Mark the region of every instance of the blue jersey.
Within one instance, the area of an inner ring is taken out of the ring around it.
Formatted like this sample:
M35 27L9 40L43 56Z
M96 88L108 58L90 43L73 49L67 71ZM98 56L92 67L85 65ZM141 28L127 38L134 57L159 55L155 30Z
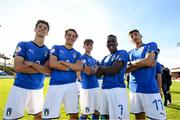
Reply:
M41 46L41 47L37 45L32 41L28 42L22 42L18 43L18 44L15 51L14 56L20 56L24 58L24 60L31 61L35 63L43 65L48 59L49 57L49 50L45 45ZM16 75L14 83L15 86L21 87L27 89L41 89L43 87L44 83L44 79L45 75L41 73L37 73L31 74L17 72Z
M114 52L116 53L110 54L103 59L101 63L102 66L112 66L113 63L117 61L122 61L124 63L123 66L118 73L111 75L105 74L103 77L102 89L109 89L119 87L125 88L126 87L124 81L124 75L126 70L128 58L128 53L124 50L117 50L119 51Z
M162 66L158 61L156 64L156 77L157 79L157 75L158 73L162 73Z
M155 77L156 73L156 67L143 67L131 72L130 83L129 82L129 87L132 92L145 93L158 93L159 91L156 79ZM147 44L143 44L140 48L136 48L130 51L129 54L129 60L131 61L135 61L140 59L144 59L148 53L153 52L156 54L155 60L157 60L157 44L153 42Z
M98 81L95 75L88 75L84 72L81 72L81 76L82 82L81 81L82 85L82 88L85 89L95 88L99 87ZM86 54L85 54L81 56L81 60L83 64L83 66L88 66L94 68L95 68L97 64L96 65L96 60L92 57Z
M162 73L162 66L158 61L156 64L156 73Z
M76 61L80 60L80 53L75 50L76 49L70 48L72 49L67 49L65 46L61 45L54 45L51 50L50 54L56 56L58 61L64 61L70 63L74 63L72 64L76 63ZM52 69L50 83L50 85L58 85L63 84L72 83L76 82L76 77L77 79L76 73L77 72L72 70L66 71L56 69Z

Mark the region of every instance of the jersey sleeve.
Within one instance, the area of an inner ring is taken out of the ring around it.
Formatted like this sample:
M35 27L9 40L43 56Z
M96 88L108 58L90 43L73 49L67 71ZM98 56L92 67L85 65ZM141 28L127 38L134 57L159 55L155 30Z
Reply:
M157 61L156 68L156 73L162 73L162 67L160 63L158 62Z
M154 53L158 53L158 51L157 44L154 42L152 42L148 44L147 53L154 52Z
M77 56L76 61L81 61L81 55L78 51L77 53Z
M128 62L128 53L127 52L123 50L124 51L120 51L116 58L116 61Z
M57 50L57 46L55 45L51 48L50 53L50 55L58 56Z
M24 42L19 42L16 47L15 51L13 55L13 57L18 56L20 56L24 58L26 54L26 43Z

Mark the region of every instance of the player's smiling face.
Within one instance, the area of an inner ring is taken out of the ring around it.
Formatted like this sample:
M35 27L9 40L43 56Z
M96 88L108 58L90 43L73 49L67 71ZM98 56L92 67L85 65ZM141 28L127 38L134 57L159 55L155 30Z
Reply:
M72 31L68 31L66 35L65 34L66 43L70 45L73 45L77 38L77 37L76 33Z
M43 37L47 35L48 35L48 28L46 24L41 23L40 22L34 30L38 36Z
M85 43L84 47L87 52L91 52L93 48L93 43Z
M117 51L117 45L118 47L117 39L115 37L111 36L109 37L108 38L107 43L107 47L112 54L114 52Z
M132 40L133 43L138 44L142 42L141 38L143 37L139 34L141 33L135 32L133 32L129 35Z

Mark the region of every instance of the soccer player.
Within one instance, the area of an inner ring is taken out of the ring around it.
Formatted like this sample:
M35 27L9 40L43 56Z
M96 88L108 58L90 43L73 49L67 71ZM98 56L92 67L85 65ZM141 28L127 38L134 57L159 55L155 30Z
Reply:
M76 73L77 71L81 71L82 69L80 58L80 53L73 48L74 43L78 37L78 36L77 32L73 29L69 29L65 31L65 45L54 45L51 50L50 55L50 64L49 64L52 69L51 77L48 91L46 96L45 103L43 107L43 119L50 119L57 118L59 117L60 107L61 104L64 103L66 113L70 115L70 119L78 119L78 94L76 82L76 77L77 79Z
M83 120L87 119L87 115L93 114L92 119L99 119L99 93L99 87L98 80L94 74L96 69L95 68L97 65L96 60L91 56L91 52L93 48L93 40L89 39L87 39L84 41L84 45L83 47L85 50L85 54L81 56L81 60L83 65L83 71L81 73L81 80L82 86L80 90L80 99L81 113L80 119Z
M162 120L166 119L166 115L165 111L160 94L155 75L156 75L156 66L155 68L158 52L157 45L155 42L151 42L146 44L144 44L142 40L142 36L139 32L139 31L135 29L129 32L129 35L136 47L129 52L129 58L130 62L128 67L127 68L127 72L131 72L130 83L129 82L130 94L130 105L131 113L134 113L136 119L145 119L145 114L148 118L152 119L155 119Z
M43 20L39 20L36 24L34 31L36 32L35 37L33 41L23 42L18 43L14 55L14 68L16 72L16 76L8 98L3 117L5 120L8 119L17 119L23 117L24 113L25 108L26 109L28 114L32 114L34 115L34 119L40 119L44 100L43 94L43 90L45 74L50 74L51 70L48 66L48 58L49 50L44 44L45 36L48 35L49 27L49 23Z
M107 38L107 48L109 49L110 53L109 55L105 56L97 70L96 75L100 77L101 76L103 75L102 91L102 95L100 106L100 112L102 119L109 119L113 120L118 119L129 119L128 105L128 101L125 83L124 82L124 75L126 70L128 58L128 53L124 50L117 50L117 47L118 45L116 36L112 35L109 35Z

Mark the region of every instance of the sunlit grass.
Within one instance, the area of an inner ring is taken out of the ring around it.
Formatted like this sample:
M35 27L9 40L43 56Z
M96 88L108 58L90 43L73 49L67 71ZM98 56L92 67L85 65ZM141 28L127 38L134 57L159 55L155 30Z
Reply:
M171 87L172 103L172 105L170 105L167 107L166 108L167 116L168 120L179 120L180 118L180 89L179 85L180 87L180 82L176 82L174 81ZM13 79L0 79L0 118L1 120L3 115L4 109L9 92L11 87L13 83ZM61 119L69 119L69 118L65 113L64 108L65 107L61 106ZM48 87L49 82L49 78L46 78L45 82L44 93L45 94L46 94ZM20 120L32 120L33 118L32 116L28 115L25 113L24 117ZM134 119L134 116L132 115L129 116L131 117L129 118Z

